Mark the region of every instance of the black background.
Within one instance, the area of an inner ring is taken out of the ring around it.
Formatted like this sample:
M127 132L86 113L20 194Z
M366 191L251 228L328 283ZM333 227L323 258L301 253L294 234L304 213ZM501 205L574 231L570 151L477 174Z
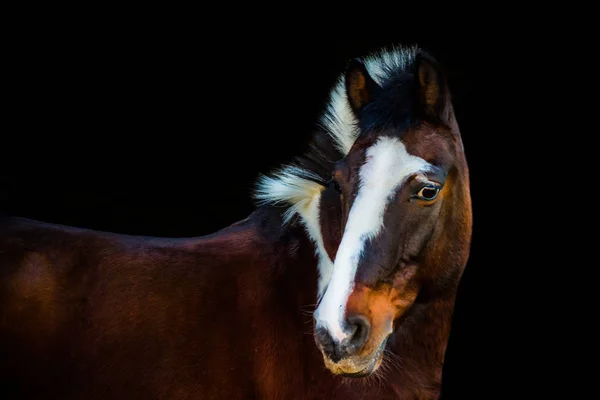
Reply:
M508 47L514 53L531 45L523 40L492 39L491 35L421 35L407 32L385 40L338 40L339 34L317 38L257 37L245 33L231 40L209 35L199 37L163 33L156 35L134 31L116 37L104 34L108 29L97 34L56 38L39 34L12 57L10 83L15 87L9 93L1 151L0 191L1 211L50 222L124 233L175 237L205 235L247 216L254 207L250 192L259 173L266 173L305 150L332 85L348 60L393 43L418 44L433 55L446 69L470 168L474 214L474 233L471 257L460 288L444 374L444 398L496 398L487 391L520 382L514 367L503 367L515 354L506 343L515 343L514 321L507 327L505 260L500 249L510 227L506 219L510 205L497 188L505 177L503 160L513 157L501 138L514 125L504 101L510 94L514 63L506 59Z

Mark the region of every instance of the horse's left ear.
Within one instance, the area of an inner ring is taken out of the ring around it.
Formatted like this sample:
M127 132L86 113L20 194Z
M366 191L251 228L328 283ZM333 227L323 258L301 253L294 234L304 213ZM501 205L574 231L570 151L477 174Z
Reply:
M357 113L367 104L372 101L379 88L379 86L373 79L368 72L362 60L358 58L354 58L349 64L346 70L345 78L346 88L346 93L350 104L354 112Z
M443 118L445 112L447 97L446 77L444 71L436 60L431 56L423 51L417 54L415 62L419 91L418 89L419 100L425 114L434 117Z

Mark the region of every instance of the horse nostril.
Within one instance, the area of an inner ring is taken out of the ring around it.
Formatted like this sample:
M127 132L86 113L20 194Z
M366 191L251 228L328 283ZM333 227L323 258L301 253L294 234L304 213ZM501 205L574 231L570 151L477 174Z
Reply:
M338 362L341 358L341 355L339 349L334 340L327 330L322 327L316 328L316 341L318 345L320 345L325 354L334 362Z
M368 339L370 334L370 324L367 318L360 315L348 317L347 321L349 329L349 336L346 343L345 353L349 355L353 354L359 351L364 346Z

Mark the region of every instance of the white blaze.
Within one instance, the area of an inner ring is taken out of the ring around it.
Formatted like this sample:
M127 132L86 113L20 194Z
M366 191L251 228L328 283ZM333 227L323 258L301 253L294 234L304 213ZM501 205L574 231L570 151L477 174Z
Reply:
M343 236L333 266L333 270L326 291L320 304L315 313L315 317L318 325L326 328L333 337L340 341L346 336L342 328L346 303L353 286L358 262L364 248L365 241L376 236L383 226L383 216L387 205L404 181L413 174L427 170L431 165L421 158L408 154L404 145L400 140L388 137L381 137L376 143L367 150L365 164L359 169L359 191L351 208Z

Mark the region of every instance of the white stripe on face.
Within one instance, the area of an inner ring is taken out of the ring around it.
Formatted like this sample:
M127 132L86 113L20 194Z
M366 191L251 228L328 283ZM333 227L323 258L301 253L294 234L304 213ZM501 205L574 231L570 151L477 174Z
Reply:
M331 336L339 341L343 340L346 336L343 327L343 321L346 303L353 286L358 263L364 248L365 241L374 237L378 234L383 226L383 217L388 202L393 199L399 187L410 175L427 170L432 166L421 158L408 154L404 145L400 140L388 137L382 137L367 150L365 164L359 169L359 190L350 211L344 233L334 263L331 279L321 302L315 313L315 318L318 326L326 328Z

